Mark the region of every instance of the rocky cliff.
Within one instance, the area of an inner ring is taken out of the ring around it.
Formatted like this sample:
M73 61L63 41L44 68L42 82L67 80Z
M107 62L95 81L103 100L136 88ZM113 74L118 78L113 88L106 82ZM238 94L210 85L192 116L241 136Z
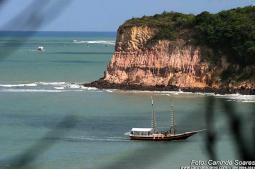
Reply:
M147 27L140 26L138 27L134 27L120 28L117 38L116 45L116 50L108 66L104 80L110 83L123 84L123 83L143 85L146 86L165 85L163 86L174 85L180 87L205 87L214 85L218 85L217 83L213 84L211 83L213 76L211 67L205 62L201 62L201 48L190 44L181 39L174 41L162 40L155 42L150 42L150 40L154 35L157 30Z
M230 67L237 70L240 69L240 65L230 64L223 53L216 62L210 61L211 55L215 55L215 53L211 48L204 45L195 44L190 36L191 31L181 31L175 39L155 39L155 36L159 33L160 29L154 26L138 25L131 25L123 24L118 30L115 49L114 53L103 78L88 85L103 88L145 89L154 90L176 90L180 89L189 90L204 90L221 91L231 93L245 90L247 94L254 93L255 88L254 77L237 81L233 76L233 80L229 79L225 80L222 79L222 75ZM245 70L251 74L255 70L253 65L241 70Z

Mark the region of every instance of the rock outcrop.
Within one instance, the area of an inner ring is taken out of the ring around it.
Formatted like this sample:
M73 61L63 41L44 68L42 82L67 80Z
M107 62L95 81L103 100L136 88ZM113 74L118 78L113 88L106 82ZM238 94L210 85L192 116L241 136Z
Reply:
M116 50L108 66L104 80L105 80L111 83L122 84L120 83L138 84L147 86L164 85L164 86L171 85L175 85L179 87L207 87L211 77L209 65L205 63L201 63L201 49L192 45L187 44L182 40L172 42L164 40L156 42L152 44L150 40L153 36L154 30L151 30L147 27L132 27L127 30L129 31L124 31L118 35L116 46Z
M153 89L157 90L163 88L167 90L176 89L174 90L183 89L197 90L212 89L217 91L222 89L235 92L241 89L249 90L248 94L250 93L254 93L255 86L254 82L245 81L237 82L228 81L223 83L221 77L222 72L228 68L230 64L221 56L222 59L216 63L211 63L207 60L208 56L213 54L213 51L209 47L196 45L189 40L181 37L174 40L153 40L153 37L157 34L158 29L154 27L142 26L124 26L119 27L116 42L115 51L105 73L104 77L98 81L92 83L86 86L93 86L101 88L112 88L112 87L129 89L136 85L135 89ZM129 87L122 87L124 86L131 86Z
M121 27L118 32L116 43L115 52L107 68L104 80L110 83L121 84L125 83L130 84L135 84L147 86L163 85L164 86L172 85L183 88L184 87L195 87L199 88L212 87L217 88L221 86L220 73L229 65L223 60L217 65L212 65L204 59L208 57L204 55L211 53L212 51L205 52L202 50L211 50L205 47L196 46L183 39L179 39L175 41L161 40L155 42L151 41L157 30L154 28L139 26L133 27Z

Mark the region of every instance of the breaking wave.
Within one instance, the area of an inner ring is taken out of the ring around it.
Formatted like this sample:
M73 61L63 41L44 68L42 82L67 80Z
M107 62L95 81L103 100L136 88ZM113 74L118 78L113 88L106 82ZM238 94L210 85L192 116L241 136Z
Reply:
M192 96L190 97L197 96L195 97L202 96L200 97L207 96L213 96L217 98L221 98L226 99L229 101L242 102L251 103L255 103L255 95L243 95L238 93L234 94L226 94L224 95L212 93L208 93L194 92L196 93L190 92L184 92L180 90L178 91L147 91L131 90L125 91L127 90L110 89L112 90L106 90L104 91L110 92L127 93L145 94L163 95L168 96Z
M250 103L255 103L255 95L243 95L236 93L238 94L234 94L220 95L216 94L218 95L214 95L219 98L224 98L228 100L229 101L241 102Z
M63 91L57 90L52 90L38 89L7 89L5 90L0 90L0 92L37 92L41 93L39 92L48 93L58 93Z
M0 84L0 87L5 87L9 88L16 87L33 87L38 85L35 83L29 83L27 84Z
M73 40L73 43L80 44L96 44L111 45L115 45L115 41L108 41L104 40L90 41L77 40Z
M85 87L81 85L76 83L64 82L35 82L31 83L25 83L7 84L0 84L0 92L42 92L57 93L61 92L80 91L95 91L99 92L101 91L96 88L90 87Z
M131 90L107 89L98 89L94 87L86 87L77 83L65 82L33 82L31 83L18 83L10 84L0 83L0 92L49 92L53 93L66 92L75 92L90 91L94 92L121 93L125 93L130 94L128 93L147 94L159 95L174 96L192 96L190 97L197 96L195 97L202 96L200 97L207 96L213 96L217 98L223 98L228 100L229 101L244 102L251 103L249 102L255 103L255 95L242 95L237 93L235 94L227 94L223 95L211 93L203 93L197 92L197 93L178 91L147 91Z

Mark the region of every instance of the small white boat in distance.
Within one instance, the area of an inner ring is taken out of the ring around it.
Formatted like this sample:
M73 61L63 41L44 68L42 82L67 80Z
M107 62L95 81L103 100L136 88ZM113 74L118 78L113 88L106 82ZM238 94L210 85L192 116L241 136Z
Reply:
M38 46L37 50L42 52L43 50L44 52L44 47L42 46Z

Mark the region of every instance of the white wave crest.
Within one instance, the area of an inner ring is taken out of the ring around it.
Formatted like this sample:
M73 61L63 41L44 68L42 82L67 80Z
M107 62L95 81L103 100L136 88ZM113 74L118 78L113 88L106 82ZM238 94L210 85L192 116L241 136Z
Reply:
M114 90L113 90L105 89L107 90L103 90L110 93L114 92Z
M223 95L211 93L203 93L199 92L195 93L189 92L184 92L180 90L178 91L149 91L129 90L109 89L105 89L101 90L95 87L86 87L77 83L67 82L32 82L30 83L18 83L10 84L0 83L0 92L62 92L79 91L83 91L102 92L106 92L110 93L114 92L119 93L145 93L160 95L164 95L171 96L175 95L180 96L192 96L190 97L197 96L195 97L202 96L200 97L207 96L213 96L217 98L223 98L229 100L227 101L244 102L251 103L255 103L255 95L242 95L238 93L234 94L227 94Z
M81 86L81 89L92 90L99 90L95 87L89 87Z
M216 94L218 95L214 95L219 98L224 98L228 99L228 101L242 102L249 103L255 103L255 95L242 95L238 93L236 94L232 94L222 95Z
M0 92L70 92L85 91L102 92L102 91L96 88L92 87L84 87L84 86L77 83L67 82L34 82L32 83L26 83L8 84L0 84Z
M66 88L64 87L53 87L58 90L62 90Z
M44 92L49 93L54 93L63 92L59 90L52 90L38 89L6 89L4 90L0 90L2 92L41 92L46 93Z
M77 40L73 40L73 43L80 44L98 44L111 45L115 45L115 41L109 41L103 40L93 41L89 41Z
M41 85L64 85L68 82L34 82Z
M108 89L103 90L106 92L112 93L110 92L125 93L143 94L149 94L162 95L171 96L175 95L180 96L189 96L194 97L202 96L200 97L207 96L213 96L217 98L223 98L228 100L229 101L241 102L246 103L255 103L255 95L243 95L238 93L234 94L222 94L224 95L212 93L192 92L184 92L180 90L178 91L152 91L144 90L146 91L134 90L128 90L112 89L110 90Z
M70 84L66 86L69 86L67 87L73 89L77 89L81 88L81 85L75 84Z
M29 83L27 84L0 84L0 87L5 87L9 88L16 87L34 87L38 85L35 83Z

